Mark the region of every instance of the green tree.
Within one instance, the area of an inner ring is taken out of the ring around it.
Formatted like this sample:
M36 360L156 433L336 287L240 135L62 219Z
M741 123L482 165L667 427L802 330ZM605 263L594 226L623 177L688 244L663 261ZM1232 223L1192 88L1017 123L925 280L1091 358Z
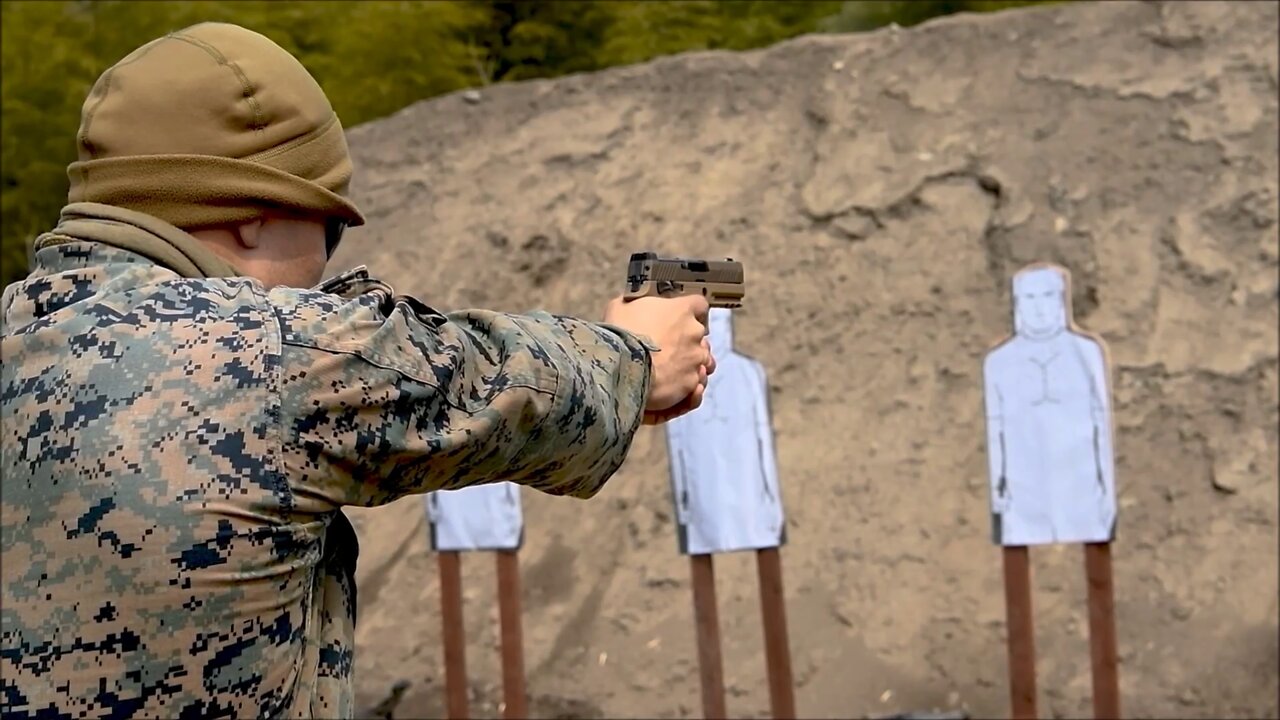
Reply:
M824 19L820 24L821 31L835 33L867 31L892 24L904 27L915 25L935 17L962 12L985 13L1025 6L1066 1L1059 0L855 0L842 3L843 7L836 13Z
M300 58L323 86L345 126L351 127L392 113L414 102L486 82L481 69L484 59L473 40L488 26L489 16L485 8L470 3L372 0L340 3L297 3L300 13L309 13L311 4L334 6L326 41L316 40L318 50Z
M643 62L658 56L698 50L743 50L765 46L799 35L817 31L821 20L839 10L842 2L778 2L766 0L735 0L731 2L716 2L709 0L685 0L669 2L649 2L645 0L612 2L617 18L606 33L598 55L601 66L608 66Z
M524 0L519 2L473 2L474 6L482 8L489 19L487 26L473 38L485 82L504 82L556 76L599 69L597 50L604 35L616 20L613 3Z

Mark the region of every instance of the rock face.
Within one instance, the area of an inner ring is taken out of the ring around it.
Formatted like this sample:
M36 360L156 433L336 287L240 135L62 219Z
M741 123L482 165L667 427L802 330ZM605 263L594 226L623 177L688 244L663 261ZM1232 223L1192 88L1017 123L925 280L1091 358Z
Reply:
M514 311L537 309L596 317L620 284L631 251L741 259L748 273L748 300L735 325L737 345L768 368L790 543L783 555L798 706L802 717L862 717L933 708L1001 718L1008 710L1000 552L990 542L981 389L981 356L1008 328L1008 278L1023 263L1048 259L1071 268L1077 320L1107 338L1112 353L1121 511L1114 557L1123 710L1130 717L1275 717L1277 712L1277 4L1127 2L1065 5L936 21L909 30L801 38L760 52L691 54L590 75L494 87L425 102L350 133L368 227L353 232L332 267L366 263L398 288L443 309L478 306ZM701 717L687 559L677 554L663 433L645 428L612 485L588 503L524 492L527 542L522 554L525 656L532 711L538 717ZM401 678L411 682L394 714L409 718L442 711L438 572L428 548L419 497L385 507L352 512L361 536L358 675L362 707L373 708ZM1041 712L1046 716L1092 716L1083 551L1070 546L1032 550ZM720 557L716 564L729 711L740 718L769 716L754 559L743 554ZM501 696L493 558L479 554L464 559L473 716L494 716Z

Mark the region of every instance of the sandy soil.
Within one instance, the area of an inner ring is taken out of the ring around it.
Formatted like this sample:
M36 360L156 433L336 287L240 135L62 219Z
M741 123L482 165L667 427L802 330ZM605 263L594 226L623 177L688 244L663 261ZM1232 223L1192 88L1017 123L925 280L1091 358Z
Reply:
M1277 717L1277 678L1277 4L1109 2L947 18L905 31L802 38L754 53L697 53L596 74L502 86L425 102L351 132L359 200L372 221L353 233L333 265L367 264L397 287L441 308L543 309L595 317L620 286L631 251L741 259L749 274L747 305L736 317L737 345L768 367L790 542L783 555L798 706L802 717L863 717L940 707L996 718L1008 710L1000 551L989 543L980 357L1007 330L1008 278L1023 263L1049 259L1072 269L1077 320L1107 338L1113 359L1121 513L1114 553L1123 708L1128 717ZM527 542L521 556L528 683L535 717L701 717L687 560L676 552L663 433L646 428L612 485L588 503L525 492ZM395 717L442 713L439 587L417 497L385 507L352 512L362 538L357 667L361 707L373 707L401 679L411 682ZM1033 550L1040 703L1045 717L1090 717L1090 678L1082 551L1069 547ZM717 566L729 711L740 718L769 715L754 559L743 554L720 557ZM500 693L493 558L478 554L464 561L473 717L496 716Z

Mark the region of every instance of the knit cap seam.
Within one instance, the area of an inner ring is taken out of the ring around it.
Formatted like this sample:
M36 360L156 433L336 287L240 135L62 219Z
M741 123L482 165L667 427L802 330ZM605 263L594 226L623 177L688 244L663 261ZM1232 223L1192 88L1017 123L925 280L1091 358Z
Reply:
M253 111L254 119L251 129L258 131L263 131L266 125L262 117L261 109L254 95L256 90L243 71L237 64L229 60L213 46L200 39L174 33L168 37L185 42L203 50L213 58L217 64L225 66L233 72L242 88L243 95Z

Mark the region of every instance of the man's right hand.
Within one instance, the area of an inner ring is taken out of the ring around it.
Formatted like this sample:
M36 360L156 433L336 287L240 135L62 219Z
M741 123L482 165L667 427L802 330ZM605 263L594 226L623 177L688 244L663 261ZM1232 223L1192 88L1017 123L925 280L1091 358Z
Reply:
M604 314L604 321L645 337L657 344L659 351L652 353L652 377L645 409L644 424L660 424L700 407L708 376L716 369L707 336L708 301L699 294L670 298L646 297L625 301L619 297L610 302Z

